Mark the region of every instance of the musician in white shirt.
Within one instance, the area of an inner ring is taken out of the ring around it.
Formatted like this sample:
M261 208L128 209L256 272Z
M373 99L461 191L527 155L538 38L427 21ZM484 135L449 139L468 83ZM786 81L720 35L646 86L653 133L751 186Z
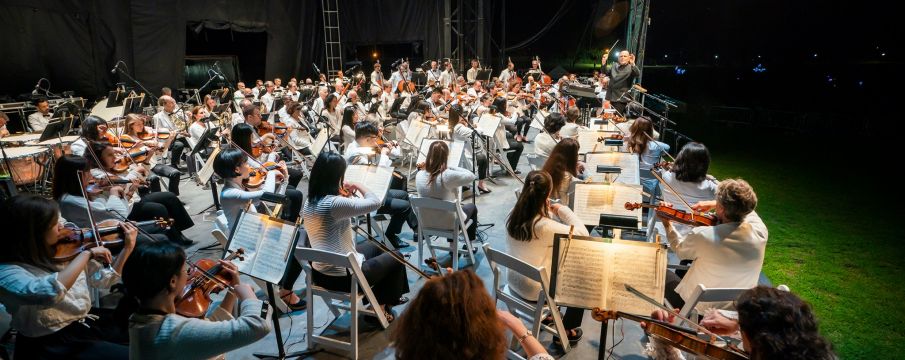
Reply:
M561 137L560 132L565 123L563 115L558 113L550 113L544 121L544 131L539 134L535 137L535 155L542 157L549 157L549 155Z
M398 66L398 70L392 73L390 81L394 90L399 88L398 83L405 81L411 81L411 76L408 69L408 62L404 62Z
M309 147L314 141L310 133L310 125L301 114L302 105L297 102L292 102L285 107L289 116L283 120L287 126L288 142L305 156L313 154Z
M289 82L288 89L284 96L289 96L292 100L293 101L299 101L300 92L298 91L298 87L297 83L293 82Z
M161 96L158 101L158 105L163 107L163 110L154 115L155 130L159 132L162 129L169 131L171 135L177 137L171 143L169 150L171 153L171 158L170 165L177 169L183 152L188 145L185 139L185 133L186 129L177 129L174 121L180 119L188 126L188 117L183 110L177 108L177 104L174 98L167 96Z
M370 75L370 79L371 85L375 85L382 88L385 81L381 69L381 65L378 60L374 65L374 69Z
M318 96L315 100L312 105L312 109L315 113L320 114L323 109L325 104L325 100L329 92L328 88L325 86L318 86Z
M43 131L51 119L52 115L50 111L49 103L46 98L40 98L34 101L34 105L38 111L28 116L27 120L33 132L38 132Z
M239 109L241 109L241 105L240 102L245 99L245 91L246 87L245 83L241 81L237 83L237 89L234 93L234 100L235 106Z
M682 235L671 225L671 221L661 216L660 220L667 232L667 238L670 246L680 259L693 259L694 263L682 279L673 272L667 272L666 283L666 297L672 306L680 308L689 300L696 287L700 284L708 288L750 288L757 285L762 267L768 238L768 231L764 223L756 213L757 197L754 191L746 181L739 179L722 180L717 188L716 200L700 202L692 206L695 211L704 212L714 210L719 225L694 227L687 235ZM698 305L698 311L702 312L707 308L716 306L710 303Z
M482 86L482 82L479 80L473 82L472 86L467 89L466 94L474 98L479 98L484 94L484 90Z
M441 71L440 70L437 61L433 60L430 63L430 68L427 72L427 79L428 83L434 82L435 84L440 82Z
M477 79L479 68L479 63L477 59L472 59L471 62L471 67L466 73L466 79L468 83L472 83L476 81Z
M260 99L260 95L262 95L261 93L264 88L264 83L262 80L258 79L259 80L256 80L255 86L252 90L252 92L256 101Z
M456 74L452 64L450 61L444 62L445 66L445 70L441 73L440 80L440 86L443 88L447 88L453 83L456 78Z
M499 76L499 80L505 84L508 84L509 81L512 76L516 75L514 68L514 64L512 62L508 62L507 67L506 69L502 70L502 71Z
M275 97L273 93L275 88L274 84L268 80L265 85L266 92L260 96L260 100L264 106L264 112L268 113L272 111L274 102L275 101Z

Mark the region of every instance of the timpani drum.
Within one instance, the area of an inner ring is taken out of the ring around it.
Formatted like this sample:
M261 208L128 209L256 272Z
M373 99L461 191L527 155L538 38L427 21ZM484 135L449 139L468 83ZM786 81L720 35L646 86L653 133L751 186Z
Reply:
M8 157L11 175L13 180L16 185L22 185L35 184L42 178L45 169L44 164L46 163L50 150L43 147L29 146L18 147L5 149L6 156ZM4 159L1 166L6 169L7 163Z
M29 133L25 134L18 134L0 138L0 142L8 144L17 146L21 146L36 142L41 137L40 133Z
M64 155L68 155L72 154L70 146L72 143L79 139L79 136L74 135L72 136L66 136L59 138L52 139L37 143L37 146L40 146L48 148L53 152L54 159L58 159Z

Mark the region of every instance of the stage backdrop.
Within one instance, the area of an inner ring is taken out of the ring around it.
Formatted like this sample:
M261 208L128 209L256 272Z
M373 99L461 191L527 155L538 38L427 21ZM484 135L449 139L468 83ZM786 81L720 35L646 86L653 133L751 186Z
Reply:
M104 94L122 79L110 72L118 60L124 61L130 73L157 96L162 86L178 88L183 86L186 29L198 27L267 33L265 72L267 78L313 75L312 62L323 65L323 34L320 1L276 0L247 1L238 0L0 0L0 73L0 94L14 95L31 92L37 79L43 77L52 80L52 91L75 90L77 95L93 98ZM440 53L439 42L441 0L376 1L360 0L340 0L342 39L347 44L423 41L425 57L434 58Z

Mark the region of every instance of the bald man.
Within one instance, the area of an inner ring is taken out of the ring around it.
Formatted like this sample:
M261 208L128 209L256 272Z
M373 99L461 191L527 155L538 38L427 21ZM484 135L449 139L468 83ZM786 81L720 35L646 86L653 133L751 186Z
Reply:
M607 86L607 90L605 98L620 114L624 116L627 103L629 102L629 96L622 96L627 95L634 82L640 75L640 70L635 64L635 56L627 51L620 51L617 63L612 65L610 69L605 69L607 75L602 82ZM606 63L606 59L602 59L602 63Z

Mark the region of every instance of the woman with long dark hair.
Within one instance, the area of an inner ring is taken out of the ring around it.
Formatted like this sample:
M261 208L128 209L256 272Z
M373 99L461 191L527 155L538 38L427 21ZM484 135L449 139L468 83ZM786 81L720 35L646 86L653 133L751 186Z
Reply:
M302 207L303 195L297 188L298 183L301 181L302 175L301 171L288 168L284 161L278 162L278 168L282 174L282 180L278 182L277 186L272 192L286 195L290 201L290 205L286 211L286 220L294 222L298 217ZM252 139L254 132L253 128L246 124L238 124L233 127L231 138L234 144L247 154L253 156L252 145ZM268 161L276 161L276 152L270 153L262 153L260 157L256 159L248 159L248 166L254 168L258 168Z
M506 330L510 331L526 351L529 360L552 360L543 347L531 334L520 320L507 311L496 309L493 298L488 294L482 281L472 270L468 269L428 280L400 319L399 325L390 336L395 348L396 358L401 360L418 359L437 359L442 360L465 359L486 359L501 360L506 358L507 343Z
M342 142L341 131L341 116L337 109L339 102L339 98L333 92L332 94L327 95L324 101L324 107L319 115L327 120L327 124L329 128L330 141L340 143Z
M0 204L0 224L5 231L4 240L6 247L0 254L0 300L12 316L10 325L17 330L15 359L128 359L127 346L115 342L117 333L110 327L105 314L103 319L95 317L96 309L92 309L90 288L108 288L119 281L119 276L135 245L137 229L129 223L122 223L123 247L115 258L107 248L95 247L79 252L72 260L60 262L54 260L56 250L61 244L62 220L59 216L60 210L54 201L31 195L18 195ZM109 268L104 268L103 263L111 264Z
M568 234L573 226L573 234L587 236L588 232L583 222L569 207L559 204L551 204L549 199L554 190L550 175L543 171L530 171L527 176L520 195L506 223L509 254L536 267L543 266L549 269L552 265L552 250L554 234ZM510 272L508 278L510 288L521 297L527 299L535 299L540 290L540 284L517 273ZM568 332L570 344L576 343L582 337L581 323L584 311L579 308L567 308L562 322Z
M550 174L554 191L553 196L554 199L559 199L561 204L566 206L570 206L570 195L568 191L573 180L577 178L582 180L586 178L584 163L578 160L579 144L574 138L565 138L557 144L544 164L543 171Z
M455 166L448 165L449 147L444 141L436 141L430 146L425 162L418 167L424 170L419 172L416 176L416 186L419 196L447 201L457 201L459 189L472 183L477 177L469 170ZM477 207L471 203L463 203L462 208L461 218L471 222L467 229L467 234L472 241L476 239L477 219ZM446 217L452 219L450 214L427 209L422 211L421 216L433 218L438 217Z
M251 344L269 334L270 322L266 317L268 305L257 299L253 290L249 285L241 283L236 265L228 261L220 260L219 264L232 289L224 298L216 309L210 310L208 319L187 318L176 314L175 300L185 288L188 276L185 270L186 256L184 250L167 243L150 243L139 246L125 264L122 277L129 296L135 297L139 307L129 320L129 353L131 359L165 359L169 358L194 359L208 359ZM236 305L238 305L238 318L232 318Z
M350 218L367 214L380 208L381 202L378 196L360 184L344 183L344 174L347 166L346 161L341 155L331 152L323 152L318 157L311 171L311 180L309 184L308 199L303 210L303 216L311 248L343 254L354 253L362 270L373 290L378 302L372 306L384 306L388 314L391 314L391 308L407 301L402 295L409 291L406 275L405 267L389 254L382 252L380 248L370 242L366 242L356 245ZM312 275L314 284L336 291L349 291L350 277L344 269L335 268L327 264L314 262ZM340 195L340 188L351 194L358 194L362 197L347 197Z
M491 116L497 116L501 118L501 124L503 127L499 128L497 134L493 134L495 138L500 132L504 132L502 136L506 139L498 138L498 141L506 141L508 148L505 153L511 168L516 174L521 174L517 168L518 162L524 149L524 145L514 139L512 132L503 130L503 128L511 129L515 132L516 116L509 113L506 99L502 98L498 98L493 103L489 112ZM504 145L500 143L499 146Z
M342 121L342 127L341 129L343 144L347 146L351 143L355 141L355 125L358 123L359 119L357 112L353 106L348 106L343 110Z
M630 153L638 154L640 163L641 182L645 192L649 194L657 195L656 190L658 183L656 178L646 176L650 171L652 167L660 161L662 154L669 151L670 147L669 145L659 141L653 140L653 126L650 120L643 117L638 117L630 127L628 136L625 137L624 144Z

